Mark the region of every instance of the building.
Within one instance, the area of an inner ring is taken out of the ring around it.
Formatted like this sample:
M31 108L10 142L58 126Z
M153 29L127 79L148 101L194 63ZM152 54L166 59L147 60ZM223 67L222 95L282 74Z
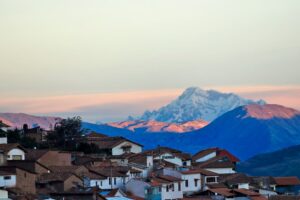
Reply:
M182 152L178 150L167 147L156 147L158 148L154 149L143 152L144 154L152 156L154 161L159 160L163 160L167 162L171 163L179 167L187 167L191 166L191 163L192 159L190 155L186 153Z
M36 189L35 184L37 175L34 171L26 169L22 167L10 166L1 166L0 169L0 181L1 181L0 185L3 185L3 187L12 188L16 188L21 190L23 194L34 194L36 193Z
M25 154L27 151L20 145L16 143L11 143L9 144L0 144L0 163L1 165L5 164L7 160L25 160Z
M96 133L92 133L88 135L87 135L85 139L87 143L92 144L92 143L98 146L98 147L103 154L110 155L120 155L128 153L140 153L142 152L142 148L143 146L135 142L129 140L123 137L108 137L104 135Z
M72 165L71 158L71 153L62 151L46 150L39 150L33 149L35 150L28 150L26 154L26 160L29 160L36 161L48 167L51 166L58 166L56 165L63 166L70 166Z
M292 176L294 177L274 177L275 185L275 191L280 194L291 195L296 195L300 194L300 181L298 177Z

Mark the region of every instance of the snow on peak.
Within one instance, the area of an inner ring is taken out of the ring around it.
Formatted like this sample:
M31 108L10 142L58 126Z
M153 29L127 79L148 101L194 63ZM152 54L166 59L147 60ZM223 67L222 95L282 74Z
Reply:
M212 121L221 115L240 106L252 104L266 104L263 100L256 101L248 99L243 98L235 94L231 93L223 93L213 90L204 90L200 88L196 87L190 87L185 90L180 96L169 104L157 110L151 111L146 111L139 119L148 121L149 120L153 120L165 122L172 122L179 123L201 119L208 121Z

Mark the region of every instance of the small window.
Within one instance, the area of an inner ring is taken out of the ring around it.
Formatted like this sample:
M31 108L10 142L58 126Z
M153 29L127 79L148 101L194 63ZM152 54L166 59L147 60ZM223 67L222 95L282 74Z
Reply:
M10 180L11 178L11 176L4 176L4 180Z
M181 191L181 182L179 182L178 185L178 191Z
M185 187L188 187L189 183L188 185L188 180L185 180Z
M109 185L112 185L112 178L109 178Z
M198 185L198 180L196 179L194 179L195 187L199 186Z
M169 186L167 184L166 188L166 192L169 192Z
M27 175L25 171L24 175L25 179Z
M114 178L114 185L116 185L116 178Z
M207 177L206 180L207 183L215 183L216 182L216 178L214 177Z

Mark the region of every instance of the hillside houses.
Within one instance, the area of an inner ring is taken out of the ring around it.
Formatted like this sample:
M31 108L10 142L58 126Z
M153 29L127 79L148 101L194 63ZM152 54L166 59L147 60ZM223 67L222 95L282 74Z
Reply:
M102 150L98 153L86 154L79 152L71 152L59 150L41 149L27 149L18 144L0 144L0 150L2 157L0 169L0 189L4 190L0 193L0 197L15 199L26 197L28 199L77 199L140 200L144 199L155 200L187 199L194 200L212 199L249 200L264 200L271 196L289 194L296 194L300 181L297 177L253 177L236 172L236 163L240 161L228 151L217 148L202 150L193 155L171 148L163 147L142 151L142 145L121 137L109 137L101 134L93 133L86 136L84 141L95 144Z

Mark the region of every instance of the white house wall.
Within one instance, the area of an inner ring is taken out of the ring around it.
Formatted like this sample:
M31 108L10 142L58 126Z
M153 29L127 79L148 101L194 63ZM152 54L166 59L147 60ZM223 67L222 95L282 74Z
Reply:
M220 174L232 174L237 172L235 171L231 168L206 168L206 170Z
M130 152L133 153L141 153L142 151L142 147L133 143L129 142L125 141L127 142L123 142L112 149L112 155L121 155L125 153L122 148L122 146L125 146L130 145L131 147Z
M25 160L25 152L23 150L16 148L15 148L11 150L6 154L10 157L7 158L7 160L13 160L13 156L15 155L23 157L22 158L22 160Z
M7 175L3 176L0 176L0 187L15 187L16 185L16 175ZM4 177L10 177L10 178L9 180L5 180Z

